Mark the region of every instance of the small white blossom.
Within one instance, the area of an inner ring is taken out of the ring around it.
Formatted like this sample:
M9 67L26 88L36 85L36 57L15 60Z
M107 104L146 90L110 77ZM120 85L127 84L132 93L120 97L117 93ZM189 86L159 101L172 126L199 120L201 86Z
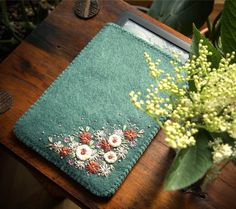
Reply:
M70 144L69 142L69 147L73 149L79 146L79 143L77 142L71 142Z
M128 148L122 146L120 147L116 150L118 158L121 159L125 159L127 154L128 154Z
M135 107L146 113L156 121L164 130L166 137L166 141L171 148L178 149L182 149L190 146L194 146L196 142L195 136L199 128L203 128L208 131L214 133L225 132L234 139L236 138L236 63L231 63L235 56L234 52L221 59L217 69L213 68L209 58L212 54L203 43L203 39L199 41L199 56L192 56L184 65L180 66L179 61L174 59L171 63L175 72L173 75L166 73L158 67L161 61L153 62L150 56L146 53L144 55L148 68L150 74L155 83L151 85L147 90L147 95L142 96L140 92L131 91L129 96L131 101ZM230 147L222 145L221 149L230 153ZM225 157L221 152L217 152L215 156L219 159ZM191 83L191 89L188 89L187 83ZM162 122L164 118L171 119L164 122ZM189 91L193 88L194 86L194 91Z
M122 136L124 135L122 130L120 129L116 129L115 131L114 129L114 134L119 135L120 137L124 137Z
M113 147L119 147L121 145L122 141L121 136L116 134L111 134L113 135L109 136L108 143Z
M84 161L80 161L78 160L74 162L75 167L81 170L84 168L85 168L85 164Z
M104 158L106 162L111 163L115 163L117 160L117 156L115 152L112 151L108 151L110 152L106 152L104 155Z
M76 150L76 156L79 160L83 161L87 160L91 157L92 153L92 149L87 145L80 145L82 146L78 146Z
M101 140L105 138L106 136L106 134L104 130L98 130L97 132L96 130L95 137L99 140Z
M209 142L209 146L213 149L212 156L214 164L215 163L219 163L225 160L231 158L229 157L233 157L234 153L233 147L232 147L228 144L224 144L220 138L218 138L213 141Z
M114 166L113 165L109 165L105 163L104 162L101 166L100 164L100 170L99 171L102 177L103 176L107 176L112 172L110 171L114 170Z

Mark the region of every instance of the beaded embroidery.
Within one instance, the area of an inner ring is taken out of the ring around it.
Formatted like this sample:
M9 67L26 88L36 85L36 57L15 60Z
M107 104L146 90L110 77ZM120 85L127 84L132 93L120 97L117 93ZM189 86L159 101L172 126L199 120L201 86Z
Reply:
M58 136L48 137L49 143L49 149L57 153L62 159L66 159L69 165L74 167L80 170L86 170L88 175L95 174L101 176L107 176L115 169L114 164L117 162L125 159L127 155L130 148L135 148L135 147L139 141L138 139L142 137L144 131L139 129L135 124L129 124L128 126L124 125L122 130L120 126L114 125L113 127L107 128L104 127L100 130L95 130L88 126L84 128L80 127L79 130L75 134L66 136L60 135Z

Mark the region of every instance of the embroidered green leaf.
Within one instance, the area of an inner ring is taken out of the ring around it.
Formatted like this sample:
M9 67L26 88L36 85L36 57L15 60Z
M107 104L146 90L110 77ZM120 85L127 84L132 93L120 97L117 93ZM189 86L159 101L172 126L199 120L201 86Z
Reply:
M48 137L48 141L51 143L53 143L53 138L52 137Z
M196 145L185 149L183 149L178 153L173 162L169 170L165 179L164 186L166 190L175 190L184 188L194 183L204 176L207 170L211 167L212 163L211 157L211 153L208 147L208 139L206 134L205 131L201 131L196 138L198 139L196 141Z
M226 0L225 2L224 9L222 15L221 24L221 36L222 46L224 54L229 53L233 51L236 51L236 1L234 0ZM236 61L236 57L234 60Z

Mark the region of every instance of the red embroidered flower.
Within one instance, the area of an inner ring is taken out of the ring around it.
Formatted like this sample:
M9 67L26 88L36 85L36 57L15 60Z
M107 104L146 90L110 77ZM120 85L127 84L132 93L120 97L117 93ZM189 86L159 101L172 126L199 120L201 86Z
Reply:
M136 132L132 129L124 131L124 134L125 138L129 140L129 141L133 141L137 136Z
M68 147L64 147L60 149L59 155L62 157L64 157L68 155L69 153L70 155L71 149Z
M98 163L94 161L90 161L87 165L86 167L86 171L90 174L96 174L100 168L99 164Z
M111 146L110 145L106 140L102 140L99 144L102 149L106 152L110 151L111 150Z
M80 141L82 144L89 144L90 140L91 140L92 136L89 132L84 132L79 135Z

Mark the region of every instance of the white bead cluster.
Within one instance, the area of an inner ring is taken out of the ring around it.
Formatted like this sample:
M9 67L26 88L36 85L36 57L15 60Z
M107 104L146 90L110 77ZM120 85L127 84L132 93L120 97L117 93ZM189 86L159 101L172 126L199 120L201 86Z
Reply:
M213 150L212 154L213 162L217 164L223 162L224 160L228 160L236 156L236 148L234 148L228 144L224 144L222 140L223 139L217 138L213 141L211 141L210 140L209 145L212 149Z

